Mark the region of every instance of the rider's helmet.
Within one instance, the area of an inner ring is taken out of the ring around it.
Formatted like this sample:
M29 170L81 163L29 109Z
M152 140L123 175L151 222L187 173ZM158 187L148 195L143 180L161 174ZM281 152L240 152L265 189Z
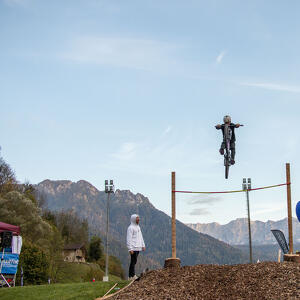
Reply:
M230 125L231 121L231 117L228 115L226 115L226 117L225 115L223 119L224 123L229 123Z

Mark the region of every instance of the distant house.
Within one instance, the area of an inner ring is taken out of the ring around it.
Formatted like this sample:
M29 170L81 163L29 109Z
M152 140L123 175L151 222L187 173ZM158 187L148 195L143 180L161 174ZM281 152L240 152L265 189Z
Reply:
M63 255L64 261L71 262L85 262L86 260L86 256L87 252L85 247L84 244L69 244L71 245L66 245L63 250Z

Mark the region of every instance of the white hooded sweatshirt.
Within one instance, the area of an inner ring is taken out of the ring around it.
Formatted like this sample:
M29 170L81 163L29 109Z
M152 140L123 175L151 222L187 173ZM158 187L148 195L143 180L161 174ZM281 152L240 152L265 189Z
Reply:
M136 222L136 218L139 216L137 214L133 214L131 217L131 225L128 227L127 232L127 245L128 251L142 251L142 247L143 249L145 246L142 234L140 227Z

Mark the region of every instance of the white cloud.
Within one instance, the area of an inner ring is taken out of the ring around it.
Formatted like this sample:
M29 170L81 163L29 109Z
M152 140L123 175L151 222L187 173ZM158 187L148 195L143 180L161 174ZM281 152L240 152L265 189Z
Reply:
M174 64L174 51L178 48L170 44L158 41L146 39L118 38L120 37L99 37L88 36L84 37L80 37L72 41L69 50L61 56L66 59L81 63L89 63L103 65L108 65L117 67L150 70L157 68L161 69Z
M135 173L146 173L158 176L164 174L169 171L173 163L178 160L178 157L181 157L183 149L182 148L182 144L174 144L167 141L161 142L157 144L154 144L147 141L143 141L138 143L130 142L123 143L120 147L121 148L110 156L115 159L109 161L109 163L105 163L106 167L111 169L124 170L129 170Z
M189 200L188 198L187 203L191 205L200 204L207 204L211 205L215 203L223 200L221 197L216 196L202 195L204 194L199 194L196 196L192 196Z
M222 61L226 53L227 52L223 51L217 56L215 63L216 61L216 64L220 64Z
M190 213L190 215L207 215L212 214L205 208L195 208L197 209L193 209Z
M269 213L267 214L274 212L281 211L286 209L286 205L282 204L280 205L275 206L277 207L271 206L262 208L262 209L255 210L251 213L254 215L259 215Z
M254 83L248 82L243 82L245 83L240 83L240 85L244 86L260 88L264 89L280 91L283 91L296 93L300 93L300 86L294 86L278 84L270 83L264 83L252 82Z
M119 159L117 160L126 161L131 160L135 158L137 150L137 144L132 142L125 142L127 143L123 143L120 148L117 152L112 154L112 157Z
M163 135L164 135L168 134L172 129L172 127L170 125L164 130Z
M194 138L193 127L189 130L186 130L183 136L180 135L180 131L171 126L166 126L166 129L162 130L160 135L157 135L156 138L146 137L140 140L136 140L121 144L116 150L109 154L109 158L101 160L101 167L121 172L126 171L135 174L146 174L156 176L164 176L173 170L185 174L184 177L192 178L196 175L207 179L209 177L214 176L213 171L208 171L199 175L199 170L213 165L222 164L221 159L215 159L215 153L211 151L211 148L206 146L198 149L196 153L193 150L197 144ZM205 130L203 135L199 133L199 129L197 129L197 136L205 137ZM163 135L164 132L169 132L165 135ZM198 159L204 157L206 159Z

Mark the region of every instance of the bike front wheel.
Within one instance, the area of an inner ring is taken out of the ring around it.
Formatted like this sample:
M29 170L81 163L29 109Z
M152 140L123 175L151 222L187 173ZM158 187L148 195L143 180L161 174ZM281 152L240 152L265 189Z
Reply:
M228 179L229 171L229 164L226 164L225 167L225 179Z
M230 162L230 156L229 151L226 151L225 155L224 156L225 175L225 179L228 179L229 172Z

